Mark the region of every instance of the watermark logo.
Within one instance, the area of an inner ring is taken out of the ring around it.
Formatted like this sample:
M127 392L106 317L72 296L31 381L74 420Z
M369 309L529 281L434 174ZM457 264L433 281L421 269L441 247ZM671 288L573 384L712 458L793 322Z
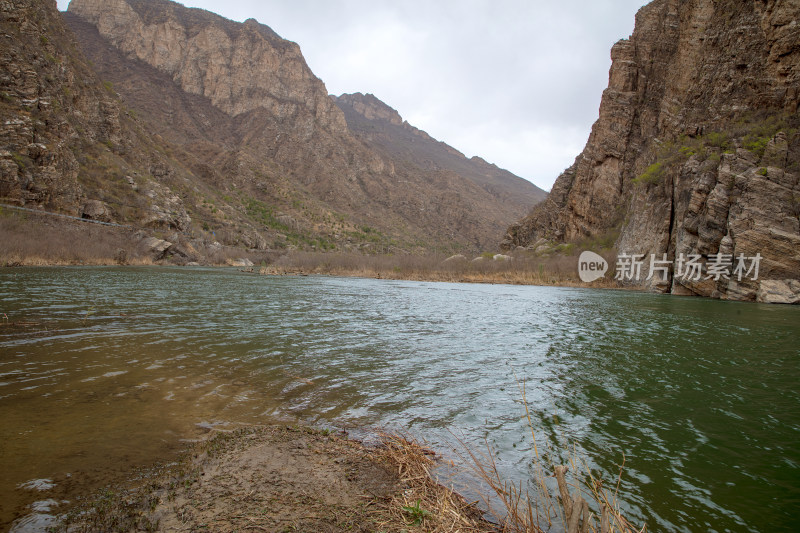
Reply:
M717 281L734 279L740 282L744 279L758 280L760 264L762 257L758 252L755 256L724 254L680 254L673 260L667 259L667 253L659 257L652 253L647 261L645 254L632 254L622 253L617 257L614 280L638 282L644 280L648 281L653 279L667 281L671 275L684 282L697 282L705 280ZM609 268L608 262L601 256L591 251L584 251L579 255L578 271L580 279L587 284L604 277Z
M583 251L579 257L578 271L581 282L590 283L603 277L608 270L609 266L607 261L601 256L591 251Z

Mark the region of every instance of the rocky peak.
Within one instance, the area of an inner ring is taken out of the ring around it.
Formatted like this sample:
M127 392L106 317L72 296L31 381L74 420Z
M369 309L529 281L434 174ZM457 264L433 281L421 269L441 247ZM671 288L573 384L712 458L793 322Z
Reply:
M80 16L97 27L100 33L129 56L139 59L168 74L186 92L207 97L218 108L233 116L262 108L277 120L304 117L297 125L306 135L317 126L330 131L346 131L346 124L340 109L330 101L324 85L309 69L297 45L281 38L269 28L251 19L243 25L201 10L186 8L180 4L163 0L71 0L69 11Z
M539 201L547 194L532 184L478 157L468 159L463 153L443 142L437 140L402 119L398 112L371 94L354 93L332 98L344 113L350 130L354 136L392 161L395 168L414 167L413 173L419 175L425 172L433 172L448 176L449 181L455 174L472 182L463 189L476 186L485 193L493 197L493 202L499 202L508 208L524 214L531 204Z
M337 103L350 106L357 112L370 120L384 120L392 124L399 125L403 125L403 120L398 112L371 94L354 93L352 94L343 94L336 99Z

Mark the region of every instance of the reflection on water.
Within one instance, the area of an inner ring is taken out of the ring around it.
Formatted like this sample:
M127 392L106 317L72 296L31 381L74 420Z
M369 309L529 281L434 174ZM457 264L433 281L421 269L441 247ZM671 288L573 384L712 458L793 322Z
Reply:
M532 445L513 372L526 382L540 447L545 440L577 442L593 466L613 474L624 453L626 469L620 493L630 514L658 531L790 531L800 513L799 309L609 291L493 285L467 285L311 277L267 278L227 270L151 268L49 268L0 270L0 335L0 529L25 514L27 522L46 521L57 505L136 466L169 457L185 440L200 436L211 428L282 419L345 426L376 426L408 430L444 447L455 431L476 444L485 437L500 450L500 465L509 476L526 479Z

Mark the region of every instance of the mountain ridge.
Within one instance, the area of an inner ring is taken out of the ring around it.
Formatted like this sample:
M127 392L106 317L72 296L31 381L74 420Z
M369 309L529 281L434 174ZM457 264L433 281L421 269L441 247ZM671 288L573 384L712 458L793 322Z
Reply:
M440 245L460 244L477 250L492 245L491 233L502 233L502 220L512 213L524 213L528 208L521 203L505 206L497 196L457 175L436 175L449 170L434 168L420 169L411 156L404 159L400 177L394 161L360 139L353 137L342 112L319 81L308 68L294 43L278 46L260 44L258 23L222 23L240 31L235 39L221 39L210 45L203 36L220 34L212 22L220 19L162 0L147 6L164 6L161 15L140 17L141 2L120 0L72 0L69 11L84 18L129 59L137 59L167 75L187 93L203 96L236 120L236 157L244 161L228 161L225 165L263 174L286 172L291 182L298 182L324 204L319 209L339 212L356 211L363 222L388 234L396 226L407 241L421 241L433 234ZM279 168L259 169L255 154L266 154ZM292 206L272 196L261 199L286 213ZM155 51L144 36L159 35L160 50ZM249 56L248 68L242 69L235 58ZM220 96L217 86L233 86L231 93ZM335 231L327 230L329 243L339 240ZM199 82L195 71L208 62ZM254 86L268 91L252 95L250 89ZM265 29L272 40L273 31Z
M497 187L501 182L508 188L507 194L502 196L503 201L524 209L543 200L548 194L537 187L531 188L529 182L476 156L468 159L463 153L442 141L432 138L428 133L413 126L403 119L398 112L371 94L354 93L341 95L333 99L343 111L349 128L358 138L367 143L373 148L387 154L397 162L409 158L412 151L421 154L424 159L418 163L429 169L438 169L447 168L459 173L491 194L498 194Z

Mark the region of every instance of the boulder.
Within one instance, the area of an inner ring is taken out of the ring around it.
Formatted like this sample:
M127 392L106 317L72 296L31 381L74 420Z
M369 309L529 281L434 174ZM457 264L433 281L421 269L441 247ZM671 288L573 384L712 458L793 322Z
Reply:
M97 200L88 200L83 206L81 212L81 218L98 221L107 222L111 221L110 211L104 202Z
M757 295L757 302L768 303L796 304L800 303L800 281L791 279L785 280L762 280Z
M146 237L140 241L139 247L146 253L152 256L153 259L157 261L163 259L166 254L168 249L174 244L171 242L154 237Z

